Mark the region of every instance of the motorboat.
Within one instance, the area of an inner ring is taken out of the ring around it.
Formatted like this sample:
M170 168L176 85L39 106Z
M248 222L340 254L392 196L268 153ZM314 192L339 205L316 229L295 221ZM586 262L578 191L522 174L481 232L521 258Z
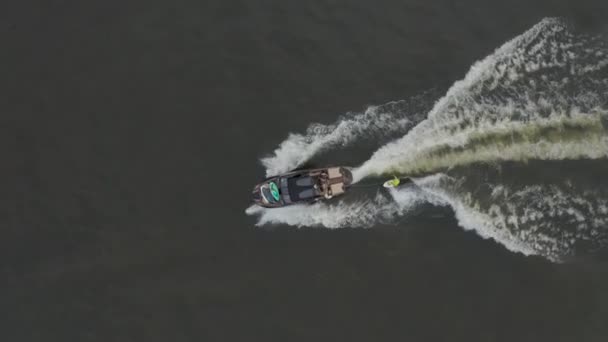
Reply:
M254 203L260 206L268 208L275 208L282 207L299 203L310 203L322 200L327 200L340 195L344 194L351 183L353 178L350 168L342 166L332 167L291 171L287 173L270 177L264 180L255 186L252 192Z

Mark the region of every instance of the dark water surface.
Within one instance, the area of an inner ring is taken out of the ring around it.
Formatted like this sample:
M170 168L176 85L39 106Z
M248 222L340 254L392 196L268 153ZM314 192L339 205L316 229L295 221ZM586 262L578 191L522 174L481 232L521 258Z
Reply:
M363 229L296 228L280 226L254 228L255 218L245 215L251 186L265 174L258 159L271 151L291 132L302 131L311 122L333 122L342 113L413 96L430 89L441 95L478 60L549 15L563 17L584 32L602 33L607 29L608 1L389 1L268 1L40 2L36 4L12 1L0 5L0 156L0 337L5 341L567 341L608 341L608 257L601 251L560 264L508 251L502 245L461 228L449 208L411 219L402 224ZM564 172L574 179L581 178L587 188L607 188L600 171L582 173L564 163ZM529 163L527 170L545 170L557 177L554 165ZM366 160L367 154L335 156L341 162ZM540 171L523 171L522 178L545 180Z

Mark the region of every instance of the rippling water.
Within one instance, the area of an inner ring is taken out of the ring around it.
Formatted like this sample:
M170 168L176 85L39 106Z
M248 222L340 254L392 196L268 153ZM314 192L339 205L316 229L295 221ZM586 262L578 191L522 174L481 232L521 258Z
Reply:
M606 230L606 42L608 2L601 0L423 1L361 0L167 1L8 1L0 2L0 285L0 339L13 341L606 341L608 312ZM251 206L250 189L260 178L299 167L332 164L356 167L357 187L330 202L265 211ZM391 191L375 186L394 174L412 176L413 184Z

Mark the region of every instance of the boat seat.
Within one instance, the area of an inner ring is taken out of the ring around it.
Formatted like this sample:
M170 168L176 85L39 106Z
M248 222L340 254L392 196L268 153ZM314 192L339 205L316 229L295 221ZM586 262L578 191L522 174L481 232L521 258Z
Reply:
M340 194L344 193L343 183L342 183L331 184L330 188L332 196L340 195Z
M342 177L342 175L338 167L333 167L335 168L329 168L328 171L328 175L330 179L335 178Z
M285 202L289 204L292 203L291 198L289 194L288 186L287 181L285 178L281 178L280 185L280 190L281 196L284 201Z
M298 195L299 198L302 199L306 199L314 197L314 190L312 189L306 189L308 190L301 191Z
M313 179L310 177L300 177L302 178L298 178L294 181L296 181L296 185L306 187L313 186Z

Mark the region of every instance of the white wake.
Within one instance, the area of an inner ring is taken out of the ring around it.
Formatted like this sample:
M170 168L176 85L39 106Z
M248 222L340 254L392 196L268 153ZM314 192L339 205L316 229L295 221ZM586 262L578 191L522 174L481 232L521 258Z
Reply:
M416 186L386 192L380 189L372 198L307 205L301 205L269 210L257 207L249 207L246 213L258 216L258 225L285 224L296 226L353 227L370 227L380 223L391 223L424 203L451 207L462 227L475 230L481 236L494 239L509 249L527 254L540 254L555 260L571 251L582 241L600 241L600 230L608 221L608 206L605 192L588 190L581 192L568 190L563 186L530 185L516 189L509 185L496 185L483 201L477 198L479 193L459 186L466 175L456 180L448 174L453 168L471 165L536 160L557 161L583 159L601 159L608 156L608 69L608 50L604 37L576 35L559 19L544 19L528 31L506 43L489 56L474 64L463 80L456 82L434 106L424 120L405 111L393 112L372 107L363 113L348 116L332 125L311 125L305 134L291 134L275 151L273 155L262 160L269 176L293 169L320 153L357 142L366 137L397 133L406 134L380 148L353 173L356 182L371 176L394 174L413 176Z

